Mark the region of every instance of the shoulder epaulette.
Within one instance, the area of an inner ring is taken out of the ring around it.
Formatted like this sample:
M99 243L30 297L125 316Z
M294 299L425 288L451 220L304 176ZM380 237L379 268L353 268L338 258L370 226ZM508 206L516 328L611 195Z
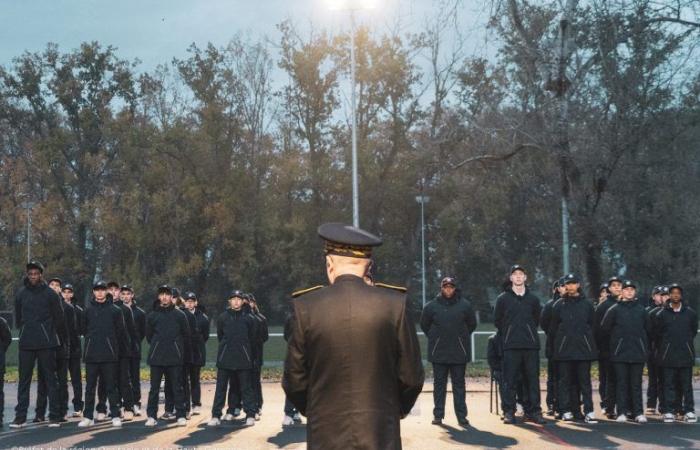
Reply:
M313 287L296 291L291 294L292 298L296 298L307 293L317 290L324 287L323 285L319 285Z
M393 290L405 293L407 292L407 288L400 286L396 286L383 283L375 283L374 286Z

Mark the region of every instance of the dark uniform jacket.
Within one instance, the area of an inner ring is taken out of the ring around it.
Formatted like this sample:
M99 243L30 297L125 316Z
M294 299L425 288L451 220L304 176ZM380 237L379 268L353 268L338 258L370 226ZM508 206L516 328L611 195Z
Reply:
M651 330L650 319L643 305L636 301L619 302L608 309L601 323L602 332L609 335L610 351L610 358L611 362L632 363L643 363L647 361L649 349L648 336Z
M197 321L195 315L184 306L180 308L187 318L188 327L190 332L190 345L185 347L186 351L184 358L184 363L188 365L193 365L195 360L200 360L199 353L200 348L198 344L197 334L198 336L197 327Z
M193 363L196 366L203 367L206 363L206 342L208 341L210 332L210 321L208 317L201 309L197 308L195 311L196 326L195 341L198 348L198 352L195 352L196 357Z
M138 338L135 322L132 309L126 305L120 300L116 300L112 303L119 308L122 314L126 332L124 341L120 343L120 358L134 358L137 354L139 350L136 342Z
M61 299L62 306L64 314L65 339L63 339L57 353L57 359L70 359L72 352L72 345L74 341L74 335L77 333L78 327L77 328L75 308L70 304ZM78 342L79 344L79 337Z
M517 295L509 286L497 299L494 312L496 329L501 333L504 350L515 349L535 349L539 350L540 346L537 330L541 313L541 303L527 288L523 296Z
M595 319L594 305L582 295L574 296L565 295L553 305L549 334L553 335L553 358L558 361L591 361L598 359L598 352L593 334L593 327Z
M146 331L146 314L144 310L136 305L132 303L132 313L134 318L134 322L136 331L137 339L135 343L136 345L136 353L133 358L141 359L142 342L145 337Z
M433 363L444 364L464 364L471 361L471 354L470 337L476 326L476 319L475 314L469 302L461 298L456 294L450 299L446 298L440 294L432 301L426 304L421 316L420 327L428 338L428 360Z
M492 374L493 378L499 382L501 381L503 358L503 354L500 335L497 333L489 337L487 347L487 361Z
M698 316L692 308L682 305L678 312L674 312L670 306L660 309L656 314L653 321L654 333L659 337L656 358L658 365L665 367L692 367L695 363L695 355L694 341L698 328Z
M264 354L264 344L269 338L268 319L258 311L251 314L257 322L257 329L256 338L254 344L254 356L257 367L262 367Z
M63 300L43 281L33 287L25 277L24 287L20 289L15 298L15 315L16 325L20 329L19 344L19 350L36 350L57 348L67 338L65 334L65 320L62 306Z
M368 286L361 278L351 275L341 275L332 285L305 294L293 300L294 314L282 385L289 399L300 412L308 417L307 440L309 449L353 448L374 449L401 449L400 418L409 413L422 389L424 378L419 345L414 325L410 318L405 295L394 290Z
M548 301L542 308L540 319L540 328L544 331L546 336L545 357L548 359L552 358L554 351L554 333L550 332L553 307L559 298L558 294Z
M186 316L181 310L173 305L166 307L156 306L146 317L146 338L150 345L149 353L147 361L150 366L183 366L185 354L189 354L185 347L190 345L190 334Z
M219 346L217 356L217 368L229 370L247 370L252 369L253 365L252 342L256 339L257 325L251 314L242 310L236 311L232 309L228 309L218 316L217 323L217 335L219 342Z
M84 309L73 302L74 319L75 323L68 338L70 342L70 359L79 359L82 355L82 349L81 338L85 333L85 314Z
M87 306L85 313L85 342L83 359L85 363L94 363L117 362L119 358L119 343L126 339L126 331L124 325L123 316L121 310L116 306L107 300L103 303L99 303L92 299Z
M602 321L608 309L617 304L617 299L612 295L608 295L607 299L595 307L595 311L594 334L599 351L599 359L604 360L608 360L610 357L610 338L609 334L603 331L601 327Z
M11 331L9 326L7 322L4 318L0 317L0 372L4 374L6 365L6 353L12 341Z

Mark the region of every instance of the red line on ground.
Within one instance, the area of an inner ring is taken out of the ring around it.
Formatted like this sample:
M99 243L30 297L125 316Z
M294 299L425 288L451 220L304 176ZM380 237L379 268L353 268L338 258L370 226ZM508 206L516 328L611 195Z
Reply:
M566 447L572 448L575 447L556 434L548 429L547 428L547 424L543 426L536 426L535 429L555 442L560 445Z

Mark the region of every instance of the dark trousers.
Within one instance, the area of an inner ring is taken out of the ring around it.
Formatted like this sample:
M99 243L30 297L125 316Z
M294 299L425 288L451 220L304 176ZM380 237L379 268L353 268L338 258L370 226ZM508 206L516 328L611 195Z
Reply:
M73 400L72 402L74 411L82 411L84 405L83 401L81 363L80 355L79 357L71 357L68 362L68 369L73 392Z
M559 388L557 375L558 369L557 362L550 358L547 361L547 385L546 403L549 409L555 411L559 411L557 392Z
M122 406L129 411L133 410L134 403L133 390L131 383L131 363L129 358L120 358L119 363L119 377L118 381L120 406Z
M455 413L458 419L466 418L467 416L465 380L466 364L447 364L433 363L434 385L433 395L434 399L434 405L433 416L439 419L443 419L445 415L445 405L448 374L451 379L453 394L453 401Z
M285 396L284 410L284 414L287 416L292 417L298 412L294 406L289 399Z
M165 411L168 412L173 413L175 408L172 387L172 381L166 377L163 389L164 389L164 395L165 399L164 403Z
M68 371L69 359L60 358L56 360L56 374L58 382L59 392L59 402L60 416L65 418L68 408ZM35 413L37 417L46 417L47 401L48 394L46 382L44 378L43 371L39 369L37 380L37 397Z
M237 379L237 384L240 388L243 407L247 417L253 417L256 412L251 380L251 370L237 370L217 369L217 378L215 394L212 410L212 417L219 418L221 417L224 404L227 399L227 389L232 378ZM229 404L229 409L231 408L231 404Z
M256 406L256 411L261 411L263 403L262 389L261 380L261 366L255 366L252 371L252 384L254 399Z
M576 411L580 413L579 398L579 394L582 401L585 414L593 411L592 392L590 373L590 361L559 361L558 366L559 385L558 389L559 407L561 412L572 412Z
M649 358L647 365L648 371L647 403L647 408L657 409L662 410L664 404L663 381L662 382L663 369L654 363L653 358Z
M229 389L227 397L227 414L233 414L235 409L242 409L242 399L241 384L238 377L229 377Z
M617 398L617 388L616 375L613 363L608 359L598 361L601 380L601 386L600 388L602 393L601 398L602 399L601 403L602 407L606 409L606 414L615 414Z
M0 426L2 425L4 418L4 385L5 367L3 366L1 367L0 368Z
M107 398L109 399L110 410L112 417L119 417L118 397L115 375L117 371L116 367L118 363L114 362L105 362L103 363L86 363L85 407L83 413L84 418L93 419L95 407L95 392L98 388L98 384L104 384Z
M186 412L190 412L192 404L190 374L191 364L184 364L182 370L182 375L181 382L183 386L183 389L185 401L185 408Z
M504 351L503 358L503 372L504 388L503 405L504 413L515 413L516 405L516 397L517 385L519 376L522 376L522 381L524 388L524 396L527 400L524 406L526 415L536 415L541 414L539 378L539 351L534 349L509 349Z
M140 359L134 358L128 358L129 366L129 374L130 376L133 399L133 403L141 408L141 396L140 373Z
M642 388L643 363L623 363L615 362L614 365L617 388L616 400L618 411L618 415L631 412L633 418L643 413Z
M23 422L26 421L27 411L29 406L30 396L30 388L35 362L38 362L38 369L41 373L46 383L48 399L49 399L49 415L51 420L59 420L61 417L61 412L58 380L56 372L56 353L54 349L43 349L41 350L19 350L19 372L18 395L17 404L15 408L16 419Z
M191 406L201 406L201 384L200 377L201 367L196 365L189 365L189 377L191 397Z
M107 413L107 391L106 386L104 381L101 377L98 381L97 393L98 397L98 402L96 408L97 413ZM113 380L118 380L118 366L115 362L113 368L115 372L112 377ZM119 397L119 395L117 391L117 401ZM119 388L115 386L116 390ZM117 404L117 408L119 407Z
M185 403L184 392L181 380L182 366L150 366L150 389L148 398L147 411L148 417L153 418L157 417L160 386L161 380L165 377L166 382L170 384L172 391L174 407L176 412L176 418L185 418Z
M668 413L683 413L694 412L694 404L692 382L692 367L663 367L663 383L664 399L665 403L663 412Z

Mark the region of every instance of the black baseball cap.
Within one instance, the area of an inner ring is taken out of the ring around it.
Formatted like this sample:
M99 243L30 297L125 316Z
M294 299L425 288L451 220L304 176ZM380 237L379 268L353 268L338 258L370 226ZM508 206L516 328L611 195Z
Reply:
M107 287L108 289L113 287L117 288L121 288L120 287L119 283L113 280L107 283Z
M189 291L184 295L185 300L197 300L197 297L195 293L191 291Z
M569 284L580 284L580 279L576 275L571 273L564 277L564 285Z
M681 285L677 283L672 283L667 286L669 294L672 290L676 289L681 290L679 291L683 292L683 289Z
M28 271L31 269L38 269L42 274L44 271L44 267L42 263L36 260L32 260L26 264L26 270Z
M57 277L54 277L48 280L48 284L49 284L54 281L59 283L59 285L62 285L63 283L61 279Z
M449 285L456 286L456 281L454 277L451 277L447 276L449 277L444 277L441 282L441 287L443 287Z
M635 288L636 290L637 286L636 283L631 280L625 280L622 284L623 289L628 288Z
M169 285L165 284L158 286L158 294L163 293L168 293L172 295L172 289Z
M246 298L244 293L242 291L238 290L234 290L230 293L229 298L229 299L236 298L244 299Z
M618 282L623 283L623 281L620 277L616 276L615 276L608 278L608 285L612 284L614 282Z
M526 274L527 273L523 266L519 265L520 264L516 264L512 266L511 266L509 274L513 274L516 271L521 271Z
M97 290L102 289L106 290L107 289L107 285L104 281L100 280L98 281L96 281L93 285L93 290Z
M122 285L120 289L121 291L125 291L132 292L133 294L133 289L130 285L126 284L124 285Z
M62 290L65 290L74 291L73 285L69 283L67 283L62 286Z

